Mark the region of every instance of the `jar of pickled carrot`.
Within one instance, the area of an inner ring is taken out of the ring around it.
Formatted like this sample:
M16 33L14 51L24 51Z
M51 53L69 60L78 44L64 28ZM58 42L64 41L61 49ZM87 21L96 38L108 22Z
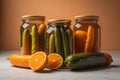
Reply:
M84 53L91 52L100 52L101 48L101 29L98 23L99 16L91 15L87 15L85 16L75 16L75 23L76 21L74 28L74 51L75 53L79 53L86 52Z
M22 22L23 22L21 26L20 27L20 45L22 50L21 50L23 54L28 54L35 53L37 51L44 51L45 49L45 43L44 45L45 41L44 43L45 39L45 34L46 26L44 22L45 20L45 16L40 16L28 15L24 15L26 16L22 16Z

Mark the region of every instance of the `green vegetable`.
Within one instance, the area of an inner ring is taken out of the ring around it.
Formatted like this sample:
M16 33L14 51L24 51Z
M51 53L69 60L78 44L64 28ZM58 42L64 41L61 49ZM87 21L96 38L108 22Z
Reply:
M39 51L39 37L38 30L36 25L33 25L32 28L32 54L38 51Z
M61 41L60 43L60 32L58 27L55 27L54 29L55 41L55 45L56 53L61 54L60 47L61 43L60 45Z
M99 67L105 64L106 60L106 58L102 55L104 54L96 53L81 53L77 54L73 54L68 56L65 61L67 67L72 70L76 70L87 69L97 67Z
M52 34L50 35L49 46L49 54L52 53L56 52L55 51L55 38L54 34Z
M65 28L64 27L60 27L62 38L62 43L63 41L62 45L63 44L64 55L66 58L69 54L68 49L68 47L67 34L66 35Z
M20 47L22 47L22 42L23 44L22 40L23 36L22 38L24 29L21 25L20 30Z
M22 53L26 55L30 54L29 55L32 53L31 52L31 36L28 29L27 28L23 31L22 42Z
M49 54L49 37L50 37L48 33L46 31L45 36L45 50L46 54Z
M72 30L70 28L66 28L67 39L68 47L68 55L72 54L73 52L73 37Z

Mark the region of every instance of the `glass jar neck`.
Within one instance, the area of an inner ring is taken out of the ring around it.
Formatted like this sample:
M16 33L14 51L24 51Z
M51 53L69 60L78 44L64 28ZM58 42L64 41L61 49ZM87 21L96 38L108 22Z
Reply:
M45 22L41 20L39 20L27 19L25 20L21 20L25 23L29 23L34 24L40 24Z
M69 23L52 23L47 25L49 25L49 27L70 27L71 24Z
M97 20L96 20L92 19L94 20L90 19L87 19L83 20L76 20L76 23L97 23L99 21Z

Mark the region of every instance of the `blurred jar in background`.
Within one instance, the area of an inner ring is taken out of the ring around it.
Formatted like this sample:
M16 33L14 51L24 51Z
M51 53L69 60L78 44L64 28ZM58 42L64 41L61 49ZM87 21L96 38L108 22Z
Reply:
M22 22L23 22L21 26L20 27L20 46L23 54L31 54L36 52L37 51L44 51L45 49L45 43L44 45L45 41L44 43L45 39L45 34L46 26L44 22L45 20L45 16L39 16L25 15L26 16L22 16Z
M87 15L85 16L75 16L75 20L74 33L74 51L75 53L79 53L86 52L84 53L89 52L100 52L101 48L101 29L98 23L98 21L99 17L94 15Z

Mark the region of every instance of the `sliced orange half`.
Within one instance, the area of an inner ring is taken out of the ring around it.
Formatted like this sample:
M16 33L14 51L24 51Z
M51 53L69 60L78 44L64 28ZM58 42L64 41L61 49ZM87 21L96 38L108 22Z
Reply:
M52 69L57 69L61 67L63 63L63 59L61 55L54 53L52 53L48 55L48 59L47 68Z
M32 55L30 59L29 60L29 66L32 70L37 71L43 70L46 66L47 64L47 57L46 53L41 51L42 52L36 52L33 54Z

